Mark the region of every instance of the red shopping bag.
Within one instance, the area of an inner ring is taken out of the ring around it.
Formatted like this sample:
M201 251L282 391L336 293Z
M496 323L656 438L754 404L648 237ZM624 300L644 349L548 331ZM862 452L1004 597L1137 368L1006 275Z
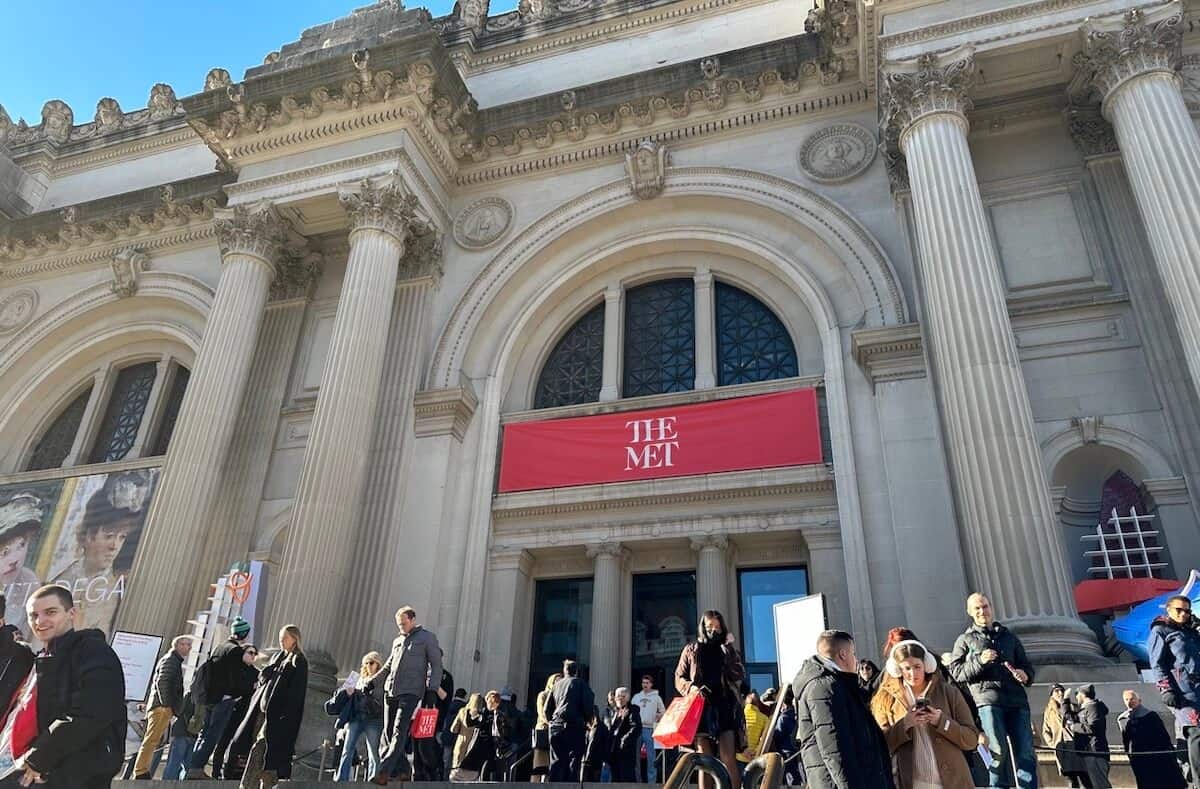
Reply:
M698 693L697 694L681 696L674 699L654 729L653 739L665 748L670 748L693 743L700 723L704 708L704 697Z
M414 714L410 730L410 734L413 739L429 739L435 736L437 730L438 716L438 711L436 707L418 708Z

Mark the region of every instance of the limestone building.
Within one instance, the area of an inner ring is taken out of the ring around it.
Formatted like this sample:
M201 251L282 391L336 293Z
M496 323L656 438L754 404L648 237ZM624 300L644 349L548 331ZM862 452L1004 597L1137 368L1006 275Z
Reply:
M700 610L724 610L761 688L777 683L771 603L821 592L831 623L852 629L872 654L888 627L905 624L944 649L963 625L965 592L983 588L1042 664L1095 664L1104 659L1102 615L1079 607L1072 591L1086 580L1184 576L1200 563L1200 413L1193 383L1200 374L1200 4L1127 0L771 0L523 0L518 11L489 16L487 0L464 0L448 18L388 0L308 30L241 76L214 67L195 96L155 84L144 110L101 99L93 116L51 100L33 125L0 113L0 502L0 524L38 522L26 565L44 581L63 569L115 628L171 635L201 606L208 586L234 560L263 560L268 593L255 638L287 620L301 623L309 651L342 667L392 639L394 608L407 602L440 637L459 685L534 693L565 654L581 658L599 689L654 671L666 682ZM93 529L98 502L145 525Z

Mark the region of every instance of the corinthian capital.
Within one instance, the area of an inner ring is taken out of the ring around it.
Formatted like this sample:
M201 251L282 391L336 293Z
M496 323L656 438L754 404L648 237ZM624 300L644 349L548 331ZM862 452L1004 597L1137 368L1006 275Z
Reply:
M253 204L214 210L214 226L223 258L233 254L241 254L257 257L275 268L280 250L287 241L289 228L270 202L263 200Z
M1172 3L1147 11L1132 9L1120 16L1088 21L1083 28L1084 51L1076 57L1077 77L1093 88L1104 102L1122 85L1133 78L1156 71L1176 75L1181 56L1182 36L1182 11L1179 3Z
M403 247L411 234L414 221L418 221L416 215L417 197L406 189L398 173L392 173L377 179L364 179L358 183L339 188L339 201L350 217L351 223L350 235L362 230L372 230L390 235Z
M880 99L882 132L885 142L890 149L900 149L905 132L923 118L937 114L949 114L957 117L966 129L966 114L972 107L969 94L975 80L974 49L968 45L940 55L925 54L913 60L884 63Z
M442 273L443 244L442 236L431 223L417 219L410 222L410 235L400 267L399 276L401 280L431 278L436 282L440 280Z

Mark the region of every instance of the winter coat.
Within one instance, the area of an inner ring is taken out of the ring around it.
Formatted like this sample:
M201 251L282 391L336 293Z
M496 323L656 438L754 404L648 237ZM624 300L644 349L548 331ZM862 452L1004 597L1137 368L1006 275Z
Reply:
M325 702L324 707L327 714L337 717L336 729L351 723L383 723L384 707L382 687L373 687L370 693L363 689L357 689L353 694L343 687L337 690L332 698Z
M611 758L610 764L615 764L620 760L625 760L626 763L635 764L640 750L642 725L639 708L631 704L624 709L616 708L610 732L612 740L610 748Z
M988 629L973 624L956 640L952 653L950 671L956 681L966 683L977 706L995 706L1028 709L1029 705L1025 689L1015 678L1005 664L1006 662L1027 674L1027 684L1034 682L1034 670L1018 637L1000 623L995 623ZM986 665L980 661L981 654L989 648L999 653L997 659Z
M175 649L171 649L159 659L154 675L148 709L152 710L161 707L171 708L173 714L179 714L182 707L184 692L183 659Z
M406 635L401 634L393 642L390 654L383 667L369 682L373 684L384 683L384 691L388 697L393 698L405 695L413 695L421 699L427 691L436 691L442 680L442 655L437 638L433 633L418 625Z
M493 749L498 757L506 758L512 754L516 745L515 738L515 719L501 706L494 710L489 710L485 716L491 735L493 743Z
M1165 616L1154 619L1147 645L1150 666L1154 679L1168 706L1175 708L1188 707L1200 707L1200 633L1194 620L1185 625L1176 624Z
M582 728L593 709L595 703L594 692L583 679L577 677L565 677L557 681L545 703L543 714L549 722L551 730L577 727Z
M1141 704L1137 709L1123 711L1118 717L1125 752L1129 755L1130 764L1139 789L1188 789L1179 765L1171 753L1146 753L1158 751L1169 751L1175 747L1175 743L1158 714Z
M115 776L122 768L127 723L124 676L118 657L106 642L105 634L99 628L67 632L36 656L38 735L26 756L26 764L47 777L46 789L75 789L100 778Z
M738 762L747 763L754 757L758 755L758 750L766 728L769 723L769 716L752 704L748 703L744 707L744 715L746 723L747 746L746 750L752 751L751 757L744 755L744 751L739 751L736 756Z
M599 767L609 760L612 750L612 734L606 725L598 719L594 726L588 729L586 737L585 750L581 762L584 766Z
M445 718L441 719L439 736L439 740L444 747L453 749L457 742L457 734L452 732L452 726L461 711L465 708L466 700L461 698L453 698L447 708L447 712ZM441 723L444 723L444 728L441 727Z
M204 700L205 704L214 705L227 696L237 698L240 694L239 689L242 685L244 661L243 662L244 643L231 637L214 649L209 656Z
M1090 700L1083 704L1079 711L1077 721L1070 726L1071 730L1076 734L1082 735L1082 742L1077 742L1077 746L1082 750L1089 751L1091 756L1101 755L1108 759L1109 747L1106 734L1108 707L1100 700Z
M1086 769L1075 749L1075 739L1068 725L1071 718L1064 715L1062 706L1051 696L1044 711L1041 736L1045 746L1054 749L1059 772L1062 776L1068 776L1086 773ZM1064 700L1063 705L1070 705Z
M856 674L839 671L830 661L814 656L804 662L793 683L797 714L797 739L802 753L801 758L810 789L889 789L893 787L891 764L882 734L862 699Z
M32 650L20 637L20 631L11 624L0 628L0 703L7 708L34 666L35 658Z
M260 716L266 716L263 734L266 744L263 770L274 771L280 779L290 779L295 746L303 717L308 679L308 665L306 657L301 652L289 653L281 651L274 655L261 673L247 712L238 729L230 749L232 759L233 753L248 754L257 735Z
M648 691L643 691L636 694L632 697L632 703L638 707L643 727L654 728L666 710L665 705L659 693L655 688Z
M928 726L940 778L944 789L972 789L974 784L969 767L962 751L976 748L979 732L974 726L969 707L962 695L953 685L944 682L937 673L930 675L924 696L931 706L942 711L941 721L936 727ZM910 708L907 689L903 683L882 683L872 703L872 714L882 729L888 748L895 762L895 773L899 789L913 787L915 750L912 728L905 726L904 719Z
M745 720L741 710L741 697L739 689L746 676L745 667L738 649L730 644L722 644L722 677L703 677L699 651L701 646L698 642L692 642L683 647L674 676L676 689L680 695L687 695L693 686L701 686L709 689L705 694L706 705L724 705L735 736L735 750L740 752L747 747ZM710 709L705 712L706 717L714 711ZM717 718L723 718L718 712Z
M450 730L457 738L453 751L452 768L470 771L477 771L493 757L493 750L489 722L486 715L476 716L465 705L459 712L452 724Z

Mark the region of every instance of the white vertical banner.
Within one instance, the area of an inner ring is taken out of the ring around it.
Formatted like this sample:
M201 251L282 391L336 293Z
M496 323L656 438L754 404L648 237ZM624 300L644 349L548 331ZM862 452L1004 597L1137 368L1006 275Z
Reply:
M806 659L815 654L816 641L821 632L827 629L823 594L813 595L777 603L773 607L776 639L777 661L781 686L790 685Z

